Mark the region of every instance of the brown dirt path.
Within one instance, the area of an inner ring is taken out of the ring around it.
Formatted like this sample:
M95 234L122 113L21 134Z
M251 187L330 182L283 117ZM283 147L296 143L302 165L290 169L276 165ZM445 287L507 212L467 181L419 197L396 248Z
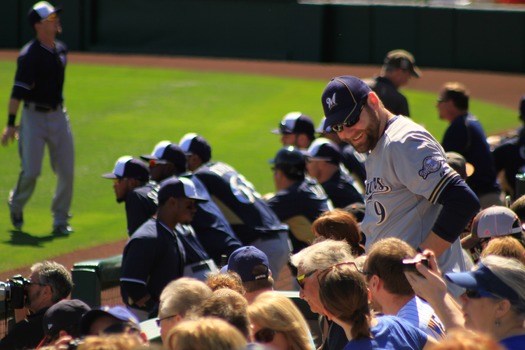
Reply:
M72 52L69 56L70 63L76 63L154 67L242 73L248 73L298 78L324 79L328 82L331 77L345 74L366 77L376 74L379 70L379 66L359 66L335 64L301 63L248 60L155 56L123 55L80 53ZM525 92L525 75L501 73L428 69L422 67L423 77L412 81L409 86L410 89L421 90L437 93L441 85L447 81L460 81L468 86L472 95L479 99L505 106L516 110L519 99ZM71 269L75 262L120 254L125 243L124 238L122 241L77 251L52 258ZM0 280L4 280L18 273L25 275L29 272L27 266L15 270L0 272ZM18 52L11 50L0 50L0 59L16 60Z

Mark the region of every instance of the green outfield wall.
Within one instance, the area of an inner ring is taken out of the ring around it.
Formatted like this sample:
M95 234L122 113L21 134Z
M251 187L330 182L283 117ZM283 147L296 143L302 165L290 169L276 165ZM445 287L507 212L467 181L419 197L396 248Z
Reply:
M75 51L178 55L360 64L380 64L386 52L396 48L404 48L415 54L419 65L429 67L516 72L525 73L525 6L518 5L447 7L424 5L302 4L290 1L255 0L235 1L213 0L56 0L54 4L63 6L62 20L64 31L62 39ZM24 17L34 0L7 0L4 9L13 14L0 23L0 48L20 48L33 34Z

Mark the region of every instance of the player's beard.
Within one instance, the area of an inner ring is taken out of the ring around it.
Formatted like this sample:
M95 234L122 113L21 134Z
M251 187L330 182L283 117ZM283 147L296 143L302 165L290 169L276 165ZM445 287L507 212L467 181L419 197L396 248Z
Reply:
M377 112L367 106L365 108L368 115L368 123L365 129L362 130L360 138L357 142L353 142L353 140L349 138L345 138L344 141L350 144L354 147L357 152L361 153L365 153L374 149L378 142L380 137L380 129L379 116Z

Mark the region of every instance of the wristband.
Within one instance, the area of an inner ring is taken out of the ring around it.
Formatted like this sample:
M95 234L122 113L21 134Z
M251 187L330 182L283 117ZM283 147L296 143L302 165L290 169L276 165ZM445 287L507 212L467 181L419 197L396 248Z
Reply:
M7 126L11 126L14 127L15 125L16 114L10 114L9 113L8 118Z

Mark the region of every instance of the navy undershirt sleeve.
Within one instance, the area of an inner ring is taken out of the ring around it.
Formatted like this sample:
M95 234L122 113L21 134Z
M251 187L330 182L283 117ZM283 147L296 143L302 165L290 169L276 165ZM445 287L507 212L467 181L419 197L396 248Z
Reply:
M445 187L437 201L443 207L434 225L433 230L440 238L452 243L457 239L468 223L480 209L480 204L478 198L466 183L458 176Z

